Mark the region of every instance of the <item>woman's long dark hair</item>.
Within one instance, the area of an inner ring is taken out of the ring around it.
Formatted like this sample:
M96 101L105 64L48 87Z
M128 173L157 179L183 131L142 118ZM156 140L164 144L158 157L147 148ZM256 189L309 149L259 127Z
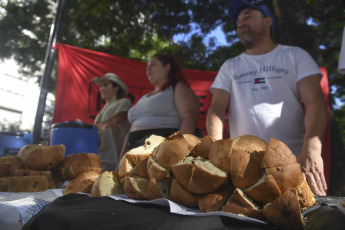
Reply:
M163 66L170 64L170 70L168 75L168 79L167 83L162 86L161 91L163 91L168 88L172 85L178 82L181 82L188 85L190 84L188 83L185 75L180 65L176 59L173 56L169 55L160 54L156 54L151 57L157 58L161 63L162 61Z

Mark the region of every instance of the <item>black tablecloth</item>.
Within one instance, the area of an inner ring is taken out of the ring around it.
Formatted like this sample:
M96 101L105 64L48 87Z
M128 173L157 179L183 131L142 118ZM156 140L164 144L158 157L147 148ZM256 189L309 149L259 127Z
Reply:
M107 197L92 197L82 194L70 194L58 198L49 204L23 226L22 230L32 230L39 229L46 230L61 229L66 230L71 229L75 230L102 229L176 229L260 229L279 229L273 225L248 222L225 216L187 216L170 213L169 207L155 205L153 204L134 204L124 201L120 201ZM307 229L344 229L345 223L345 215L338 210L333 204L342 202L343 199L332 198L330 199L320 199L320 206L316 206L303 213L306 220Z

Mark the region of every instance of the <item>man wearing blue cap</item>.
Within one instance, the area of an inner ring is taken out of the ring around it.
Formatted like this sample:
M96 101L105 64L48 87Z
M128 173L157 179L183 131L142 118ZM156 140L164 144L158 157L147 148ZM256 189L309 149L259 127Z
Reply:
M301 48L276 44L272 40L270 36L271 29L275 29L275 19L266 5L259 6L251 4L244 0L232 0L228 10L230 18L237 23L237 33L241 42L245 48L245 52L236 57L227 60L222 66L210 89L213 94L206 121L208 134L218 139L222 139L224 115L230 102L230 136L234 137L248 134L257 136L269 142L270 138L275 138L285 143L297 157L308 182L315 195L326 195L327 186L325 179L321 154L322 143L327 121L327 111L320 83L321 72L318 66L309 54ZM305 106L305 117L301 103L302 99Z

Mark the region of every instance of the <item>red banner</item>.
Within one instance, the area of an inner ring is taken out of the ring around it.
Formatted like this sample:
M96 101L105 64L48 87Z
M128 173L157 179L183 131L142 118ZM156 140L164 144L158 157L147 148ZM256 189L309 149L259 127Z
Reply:
M146 75L146 63L119 57L108 54L75 47L64 44L57 44L55 48L58 49L58 79L57 84L55 110L53 118L53 123L57 123L79 119L84 122L92 124L96 115L100 110L104 104L100 96L98 87L90 80L97 76L101 76L108 72L116 73L129 88L129 93L128 97L134 105L141 96L147 93L153 88ZM200 113L200 120L197 127L203 131L204 135L207 135L205 122L208 108L211 101L211 95L209 88L218 72L212 71L203 71L184 69L185 73L190 84L195 93L199 97ZM323 155L326 180L329 181L330 163L330 129L328 118L328 124L324 141L323 150ZM323 75L321 83L329 111L328 95L329 91L327 72L325 68L321 68ZM228 115L227 113L224 126L224 138L229 138L229 133Z

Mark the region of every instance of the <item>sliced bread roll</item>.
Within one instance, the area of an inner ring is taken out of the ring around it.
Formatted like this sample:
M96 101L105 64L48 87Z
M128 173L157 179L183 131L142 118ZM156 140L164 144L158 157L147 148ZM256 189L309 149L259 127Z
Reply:
M245 194L253 200L260 203L265 204L271 202L281 195L281 192L279 188L272 175L263 174L263 175L256 183L244 190Z
M264 218L262 214L262 211L259 206L255 204L255 202L245 195L242 190L236 188L231 196L224 206L222 207L222 211L226 212L230 212L236 214L242 215L261 220L265 219Z
M170 172L165 168L158 164L153 158L153 156L150 156L148 159L147 164L147 168L148 174L150 179L155 179L156 181L160 181L169 176Z
M76 179L88 179L92 181L95 181L100 175L100 173L95 171L86 171L88 172L83 172L78 175Z
M35 192L44 191L50 189L55 189L56 187L54 182L53 184L52 178L46 175L41 175L43 176L23 176L9 177L8 182L8 192Z
M205 194L216 190L222 186L227 180L227 173L222 170L218 168L210 161L202 158L198 158L194 159L189 156L186 160L181 163L173 165L171 167L174 177L189 191L196 194Z
M70 180L76 179L78 175L84 172L93 171L100 173L102 173L102 164L100 159L98 155L93 153L74 153L76 154L71 154L66 157L61 167L60 171L63 175L60 177Z
M301 184L296 187L296 189L300 206L301 209L304 210L316 204L316 200L313 193L306 180L304 179Z
M201 157L205 159L206 159L210 158L208 157L212 144L216 141L215 138L207 135L202 138L200 143L199 143L193 148L189 154L189 156L196 158L197 157Z
M24 165L22 160L20 157L16 156L2 156L4 157L0 157L0 177L4 177L13 175L13 174L16 170L23 169L24 169Z
M207 194L200 194L196 195L199 209L203 212L205 213L209 212L220 211L232 194L234 190L235 189L229 186L222 186L221 188L217 189L217 190Z
M127 176L124 184L123 189L125 193L129 198L139 200L143 200L147 199L147 191L150 180L145 178L139 177L135 177Z
M179 204L181 204L187 207L192 208L197 208L198 206L197 198L196 198L195 194L194 194L190 192L181 185L179 183L176 179L173 179L172 181L170 193L170 200L171 200Z
M33 144L29 144L31 145L27 145L20 149L18 155L22 160L26 168L33 170L43 171L47 171L54 170L63 162L65 154L65 145L44 146Z
M201 139L198 137L192 134L183 134L183 137L191 146L193 148L197 145L201 143Z
M130 171L128 175L131 176L135 176L142 177L148 179L149 179L148 171L147 167L147 163L149 158L147 158L145 159L134 166L132 170Z
M262 157L264 152L259 152L255 151L251 152L242 150L232 150L231 161L231 176L233 184L235 187L243 189L252 185L262 176L261 165Z
M171 177L167 177L160 181L156 181L155 179L150 179L150 182L148 186L147 193L147 198L148 200L152 200L162 198L170 199L170 191L172 182L172 178Z
M267 146L267 149L263 157L262 162L262 166L265 168L270 168L288 165L291 165L297 163L297 161L296 157L292 152L288 146L284 143L283 142L273 138L271 138Z
M160 136L155 135L151 135L150 137L145 140L145 144L136 148L129 150L126 154L126 156L130 162L131 162L135 165L142 161L150 156L155 148L163 142L165 141L165 138Z
M265 169L267 173L267 174L272 175L278 186L281 192L283 193L291 188L295 188L303 182L304 178L300 165L298 163L294 163L289 165L272 167L273 168L267 168Z
M93 184L91 192L91 196L94 197L107 196L119 194L123 194L124 192L119 180L118 175L116 171L105 171L97 177Z
M284 229L305 229L305 225L301 214L299 202L297 193L295 189L289 189L276 199L272 202L268 204L264 207L262 212L266 219L270 222Z
M221 139L223 140L218 140L213 143L210 149L210 151L208 156L210 161L214 164L219 168L229 173L231 172L231 165L230 161L231 155L231 150L234 143L234 139Z
M120 182L122 185L123 186L125 182L126 178L126 177L131 171L134 168L135 164L130 161L127 157L127 152L122 158L120 161L118 169L118 174Z
M69 181L66 186L64 190L64 195L66 195L72 193L85 193L90 194L94 183L95 182L89 179L74 179L70 181Z

